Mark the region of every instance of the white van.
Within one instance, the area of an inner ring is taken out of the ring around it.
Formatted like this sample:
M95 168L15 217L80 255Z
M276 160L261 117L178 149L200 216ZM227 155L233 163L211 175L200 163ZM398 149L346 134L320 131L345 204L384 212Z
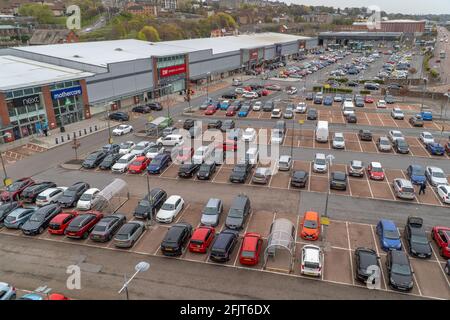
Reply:
M344 101L344 103L342 105L342 111L344 116L348 116L347 115L355 112L355 108L353 102L349 101Z
M328 128L328 121L318 121L317 126L315 132L315 138L317 142L328 142L329 129Z
M245 155L245 160L249 162L253 166L257 165L257 164L259 160L259 152L257 148L256 147L252 147L248 149Z

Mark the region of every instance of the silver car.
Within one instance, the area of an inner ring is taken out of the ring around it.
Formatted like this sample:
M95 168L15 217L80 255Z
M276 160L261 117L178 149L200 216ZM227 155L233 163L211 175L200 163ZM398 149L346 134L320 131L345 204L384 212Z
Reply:
M7 283L3 282L0 282L0 301L11 300L15 300L16 298L16 292L15 288Z
M271 169L269 168L264 167L260 167L255 170L255 173L252 178L252 183L259 184L266 184L269 182L271 174Z
M130 221L122 226L119 230L114 237L114 246L121 248L131 248L140 237L145 230L145 226L144 222L140 221Z
M392 150L392 146L390 140L385 136L381 136L383 137L379 137L376 143L377 147L380 152L389 152Z
M427 179L432 186L444 185L448 185L448 181L446 176L444 172L441 168L433 166L427 166L425 171L425 175Z
M364 171L365 171L363 162L359 160L353 160L349 163L348 168L348 175L350 176L359 177L363 177L364 175Z
M399 198L404 199L411 200L415 199L415 191L413 186L411 182L408 180L400 178L397 178L393 180L393 187L395 195Z
M202 225L211 226L216 227L219 223L219 218L223 211L223 205L222 200L215 198L210 198L202 211L201 222Z
M13 211L5 218L4 222L4 226L7 228L16 229L20 229L23 224L29 220L29 219L35 211L35 209L25 208L18 208Z

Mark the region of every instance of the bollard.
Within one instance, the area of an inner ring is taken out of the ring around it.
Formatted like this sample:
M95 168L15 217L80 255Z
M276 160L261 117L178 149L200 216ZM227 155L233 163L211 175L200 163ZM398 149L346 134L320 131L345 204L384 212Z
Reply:
M76 132L73 132L73 137L76 138Z
M64 143L64 136L61 136L61 143Z
M84 129L84 133L86 136L87 132L87 129L85 127Z
M58 144L58 138L56 136L55 140L55 144Z
M67 139L69 142L70 138L70 134L67 134Z
M81 129L80 131L79 129L79 137L81 137L82 133Z
M91 126L88 128L90 129L90 133L94 132L93 131Z
M98 130L97 125L94 126L94 127L95 132L96 131Z

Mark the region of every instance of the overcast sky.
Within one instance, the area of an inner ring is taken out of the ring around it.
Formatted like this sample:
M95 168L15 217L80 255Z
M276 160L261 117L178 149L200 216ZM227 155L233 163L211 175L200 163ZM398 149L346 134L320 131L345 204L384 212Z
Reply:
M303 4L308 5L321 5L345 8L346 7L368 7L372 5L375 5L381 8L381 10L390 13L419 14L427 14L431 13L438 14L450 14L450 0L281 0L287 3Z

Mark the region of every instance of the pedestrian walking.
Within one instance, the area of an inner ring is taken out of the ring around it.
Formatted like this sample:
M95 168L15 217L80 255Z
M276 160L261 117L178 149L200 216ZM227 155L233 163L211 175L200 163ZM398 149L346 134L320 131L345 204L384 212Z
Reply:
M426 183L425 181L420 184L419 195L423 194L421 193L425 194L426 187Z

